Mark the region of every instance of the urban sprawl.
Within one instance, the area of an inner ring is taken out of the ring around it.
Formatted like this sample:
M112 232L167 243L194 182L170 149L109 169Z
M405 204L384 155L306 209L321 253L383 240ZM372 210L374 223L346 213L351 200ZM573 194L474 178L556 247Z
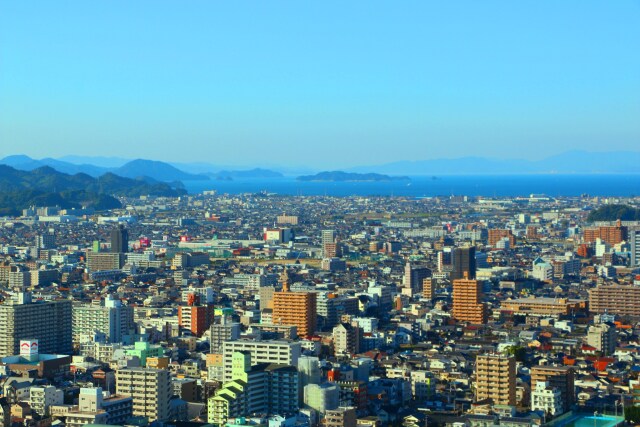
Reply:
M0 413L4 426L79 427L84 425L278 427L492 427L529 427L535 425L612 427L625 422L640 423L640 222L609 218L595 221L590 215L606 206L639 206L639 198L559 197L489 198L454 196L424 198L287 196L266 193L230 195L209 191L177 198L147 197L122 199L123 209L104 212L39 205L23 211L22 216L0 218Z

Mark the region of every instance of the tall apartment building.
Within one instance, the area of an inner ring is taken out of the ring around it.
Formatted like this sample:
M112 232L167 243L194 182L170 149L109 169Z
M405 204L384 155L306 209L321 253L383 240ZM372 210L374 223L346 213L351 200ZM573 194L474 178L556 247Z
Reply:
M223 350L223 346L224 342L237 340L240 338L241 328L239 323L229 321L226 316L222 316L221 323L211 325L209 334L210 350L211 353L221 353Z
M437 262L438 272L443 273L447 272L450 273L453 268L453 247L445 247L437 253Z
M538 381L536 387L531 390L530 406L532 411L542 411L552 416L556 416L564 413L564 404L562 400L562 395L559 389L556 388L543 381Z
M230 418L249 416L253 414L282 415L293 413L298 410L298 374L294 366L274 364L253 364L249 352L234 352L232 356L232 379L224 384L222 388L212 397L208 401L208 421L221 426Z
M422 285L425 278L431 277L431 269L424 267L418 267L412 266L410 262L406 262L403 279L403 287L412 289L414 292L418 293L422 291Z
M309 384L304 386L303 401L306 406L316 411L323 416L328 410L332 410L339 407L340 399L340 387L334 383L327 382L322 384Z
M52 249L56 247L56 240L54 231L51 229L46 232L41 234L36 237L36 247L39 249Z
M299 217L295 215L289 215L283 214L277 216L276 221L279 224L298 225L299 221Z
M341 256L335 230L322 230L321 239L322 248L323 252L323 258L337 257Z
M640 227L630 227L628 230L628 239L631 245L631 256L630 263L631 267L640 267Z
M321 240L323 245L326 243L335 243L336 239L336 234L335 230L322 230L321 235Z
M16 289L22 291L31 286L31 274L30 270L26 267L22 265L18 264L19 265L11 265L8 270L8 284L11 289Z
M450 276L451 281L465 278L471 279L475 279L476 272L475 247L470 247L453 248L452 252L452 270Z
M112 229L110 234L111 240L111 253L124 253L128 252L128 230L121 224L116 227Z
M516 405L516 368L515 357L502 354L485 354L476 356L476 365L475 369L476 379L476 401L483 401L487 400L496 405Z
M288 365L296 366L302 351L301 342L296 342L280 340L260 341L242 339L235 341L227 341L222 344L223 352L224 378L224 382L232 380L232 374L233 354L236 352L246 352L250 354L252 362L256 364L261 363Z
M505 229L488 229L488 245L494 247L495 247L498 242L499 241L504 238L509 238L509 246L511 247L515 246L515 237L511 230Z
M0 357L15 355L19 354L20 339L31 339L39 341L39 353L44 354L72 354L72 304L70 300L59 300L43 302L32 302L30 294L20 293L14 298L0 305Z
M214 317L214 305L200 305L196 302L200 299L196 294L192 294L192 298L189 299L186 306L178 306L178 323L180 327L188 330L195 336L200 337L209 330Z
M341 257L343 253L342 251L342 247L339 242L334 242L336 243L329 243L323 244L323 258L337 258Z
M600 323L589 326L586 338L587 345L594 347L604 355L612 355L615 351L617 343L617 332L614 326L604 323Z
M148 417L149 421L157 420L162 421L168 420L170 413L170 407L169 403L172 393L172 389L169 371L156 369L134 368L118 370L116 374L116 386L117 394L132 397L133 401L133 416L139 416Z
M627 227L621 225L619 220L615 226L610 226L590 227L585 229L583 235L583 241L590 243L595 242L598 238L610 245L615 245L627 239Z
M87 252L87 268L91 271L117 270L122 268L125 258L124 254L120 253Z
M538 226L536 225L528 225L526 228L526 238L529 240L535 240L540 238L540 234L538 232Z
M589 311L600 314L607 313L615 315L636 317L640 316L640 286L628 285L601 285L589 290Z
M317 329L323 331L330 330L339 323L341 314L340 305L336 294L331 292L317 292L316 297Z
M395 292L395 286L388 286L381 284L377 284L373 281L369 283L367 290L367 294L375 301L376 301L381 309L385 310L390 308L392 304L393 293Z
M317 297L316 293L310 292L290 292L286 278L283 282L283 288L281 292L275 292L273 296L273 313L272 318L274 324L292 325L297 327L298 336L302 337L306 337L314 334L317 326Z
M575 371L573 367L567 366L533 366L530 371L531 377L531 390L535 390L538 382L545 382L551 387L557 388L560 391L563 405L563 412L568 412L575 402Z
M302 392L307 385L314 384L320 384L322 376L322 371L321 371L319 358L314 356L309 356L303 355L298 358L297 367L299 378L301 396L302 398Z
M123 340L123 336L131 333L134 329L133 308L128 306L124 306L119 299L117 299L112 295L108 295L104 300L92 305L82 304L74 304L72 310L72 326L74 342L79 342L81 337L90 335L97 331L105 334L108 342L118 343Z
M478 324L483 324L487 322L487 312L485 304L481 302L481 284L478 280L461 279L453 281L453 318L459 321L463 321Z
M329 331L340 322L341 316L348 314L354 315L358 313L358 299L354 297L339 296L332 292L316 292L317 330Z
M32 387L30 389L30 403L31 409L35 411L39 415L43 417L50 415L50 407L53 405L61 405L64 400L64 394L62 390L58 389L55 386L49 385L48 386Z
M422 290L422 294L423 298L430 300L434 299L435 293L435 284L432 278L425 278L424 280L423 278Z
M333 328L332 337L333 335L334 355L352 355L358 353L360 350L360 340L361 330L356 326L346 323L341 323Z
M273 297L276 290L276 286L264 286L259 289L258 292L260 304L260 310L266 310L264 309L273 310Z

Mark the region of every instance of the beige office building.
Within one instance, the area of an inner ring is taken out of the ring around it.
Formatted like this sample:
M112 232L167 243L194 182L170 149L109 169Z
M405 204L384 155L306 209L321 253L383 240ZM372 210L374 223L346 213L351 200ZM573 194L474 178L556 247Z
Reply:
M172 389L169 371L156 369L134 368L117 370L116 377L117 394L132 397L133 401L133 415L148 417L150 422L155 420L162 421L168 420L170 413L169 403L172 393Z
M540 297L532 297L522 298L504 301L501 306L502 310L510 311L516 314L538 316L553 316L568 315L574 313L582 312L586 311L587 301L579 299L541 297Z
M92 272L98 271L113 270L117 270L121 268L124 264L124 258L125 258L123 253L105 253L87 252L87 268Z
M630 285L601 285L589 290L589 310L594 313L605 313L623 316L640 317L640 286Z

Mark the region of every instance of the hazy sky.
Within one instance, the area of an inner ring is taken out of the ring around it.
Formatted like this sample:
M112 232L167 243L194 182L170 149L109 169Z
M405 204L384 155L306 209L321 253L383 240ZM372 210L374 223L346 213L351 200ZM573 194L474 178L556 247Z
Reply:
M640 150L640 1L565 0L371 1L130 1L0 1L0 156L22 153L35 157L80 154L237 164L304 164L316 166L340 166L471 155L538 159L570 149L603 150Z

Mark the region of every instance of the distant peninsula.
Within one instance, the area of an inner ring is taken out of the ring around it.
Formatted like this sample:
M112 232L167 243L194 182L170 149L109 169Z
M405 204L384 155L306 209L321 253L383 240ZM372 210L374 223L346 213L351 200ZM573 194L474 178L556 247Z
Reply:
M48 166L43 166L30 171L24 171L0 164L0 216L20 214L21 210L33 206L53 206L57 205L64 209L86 206L98 210L105 210L121 208L121 204L117 197L138 197L144 195L171 197L177 197L187 193L183 188L175 188L166 183L156 182L149 178L134 179L118 176L112 173L107 173L97 178L81 173L71 175L59 172Z
M378 182L387 181L408 181L411 179L406 176L392 176L375 173L351 173L340 171L325 171L312 175L298 176L297 181L318 181L339 182L356 181L360 182L365 181L374 181Z

